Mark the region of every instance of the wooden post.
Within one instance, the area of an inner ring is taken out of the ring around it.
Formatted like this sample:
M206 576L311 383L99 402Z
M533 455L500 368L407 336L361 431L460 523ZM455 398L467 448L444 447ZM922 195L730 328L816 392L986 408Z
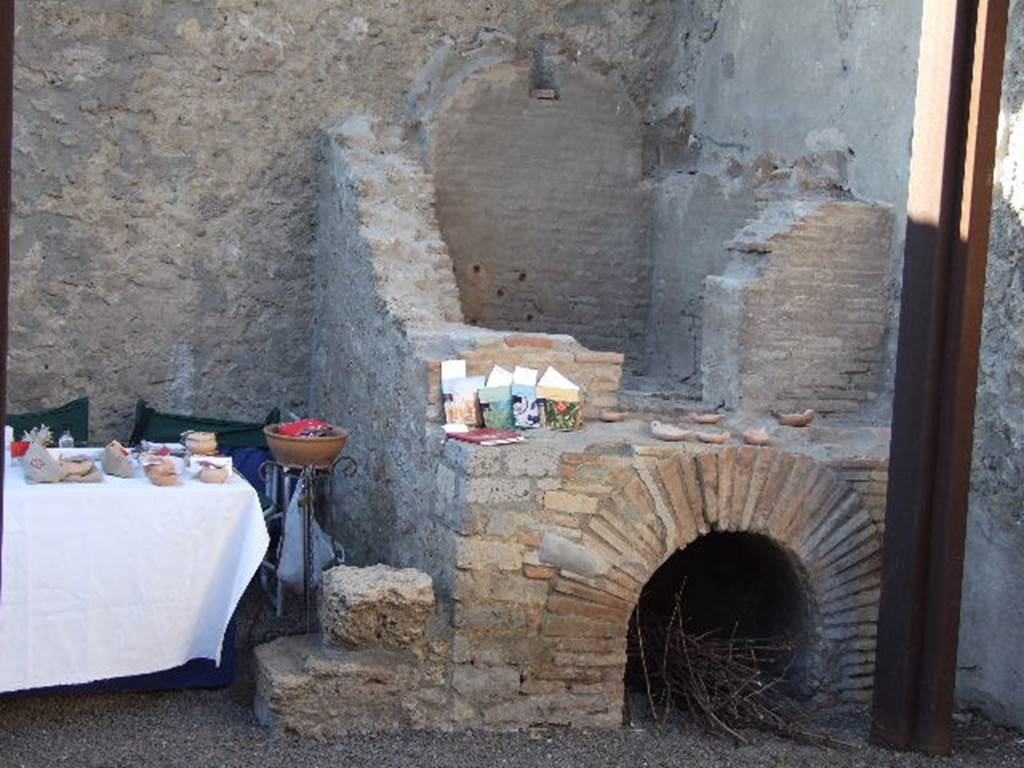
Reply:
M1009 0L925 0L910 188L898 351L872 725L873 739L888 746L942 756L950 753L961 589L981 325L991 207L991 194Z

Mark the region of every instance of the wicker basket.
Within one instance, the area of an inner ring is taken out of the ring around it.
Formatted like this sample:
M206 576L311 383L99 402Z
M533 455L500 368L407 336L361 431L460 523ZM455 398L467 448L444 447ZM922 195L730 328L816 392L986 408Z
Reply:
M300 467L311 466L318 468L327 468L331 466L343 450L349 436L349 431L339 427L331 427L333 434L320 437L293 437L278 433L279 424L272 424L264 427L264 432L271 452L277 462L284 465Z

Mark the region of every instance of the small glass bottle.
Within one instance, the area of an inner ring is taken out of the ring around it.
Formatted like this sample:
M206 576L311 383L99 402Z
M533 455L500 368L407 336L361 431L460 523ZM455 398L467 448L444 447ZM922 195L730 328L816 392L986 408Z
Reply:
M59 438L58 445L60 449L73 448L75 443L70 429L70 425L65 425L61 437Z

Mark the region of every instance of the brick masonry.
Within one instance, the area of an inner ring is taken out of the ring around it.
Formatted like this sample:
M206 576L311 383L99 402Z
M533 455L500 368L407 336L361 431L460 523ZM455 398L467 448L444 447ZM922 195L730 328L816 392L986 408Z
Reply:
M647 580L670 555L709 531L744 531L769 537L793 557L810 595L815 628L809 653L821 687L848 702L865 702L870 694L879 581L881 533L869 494L884 490L885 463L870 459L837 460L830 465L789 451L740 447L595 446L586 451L557 454L522 445L497 454L453 444L444 451L459 456L453 464L473 470L465 478L468 499L461 529L453 615L453 666L464 678L512 669L518 671L518 683L480 688L472 705L476 726L509 727L544 723L596 727L620 724L628 619ZM586 568L575 564L581 551L587 553Z
M824 414L854 414L879 395L884 361L884 339L888 323L888 274L892 235L892 214L887 208L853 201L798 201L768 208L729 244L735 255L724 275L708 277L705 303L703 356L704 396L710 402L724 401L729 407L766 408L789 411L812 407Z
M534 724L609 727L620 725L627 622L644 583L671 554L710 531L745 531L769 537L792 556L811 596L816 632L810 651L824 687L849 701L865 701L870 692L886 465L877 449L861 453L856 432L806 430L777 441L778 449L657 444L636 422L619 425L590 424L581 432L559 434L541 431L522 444L489 450L442 439L439 362L450 357L466 358L471 374L485 374L494 365L554 366L582 387L588 418L617 405L623 362L620 352L594 352L569 336L488 330L463 323L450 261L434 216L431 180L393 133L370 118L352 118L324 137L325 156L318 269L325 285L318 309L313 398L325 416L354 428L353 453L362 467L335 518L343 539L353 542L352 562L418 568L432 576L438 599L437 619L423 642L430 715L404 711L395 720L425 727L517 728ZM826 232L883 231L883 212L868 206L835 203L836 226L822 224L812 245L800 246L800 231L773 238L763 280L805 281L799 291L814 296L815 273L830 270ZM324 667L372 677L389 661L373 652L364 659L336 658ZM794 356L800 349L776 329L737 325L767 353L784 340ZM794 307L770 305L771 293L751 284L746 305L790 321ZM823 386L820 370L796 367L784 383L796 398L801 381ZM334 685L328 675L301 689L307 707ZM306 652L280 649L284 669ZM752 389L750 368L743 367L738 385ZM347 729L341 716L323 732ZM729 416L740 422L755 416L749 411ZM804 326L784 326L796 336Z

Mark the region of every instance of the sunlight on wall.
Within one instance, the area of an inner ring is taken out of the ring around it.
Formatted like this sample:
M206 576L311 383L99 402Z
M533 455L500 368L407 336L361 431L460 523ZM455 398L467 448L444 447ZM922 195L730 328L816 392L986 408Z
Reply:
M1016 213L1019 219L1024 223L1024 104L1014 114L1004 111L1001 116L999 128L999 155L996 173L996 182L1001 188L1002 194Z

